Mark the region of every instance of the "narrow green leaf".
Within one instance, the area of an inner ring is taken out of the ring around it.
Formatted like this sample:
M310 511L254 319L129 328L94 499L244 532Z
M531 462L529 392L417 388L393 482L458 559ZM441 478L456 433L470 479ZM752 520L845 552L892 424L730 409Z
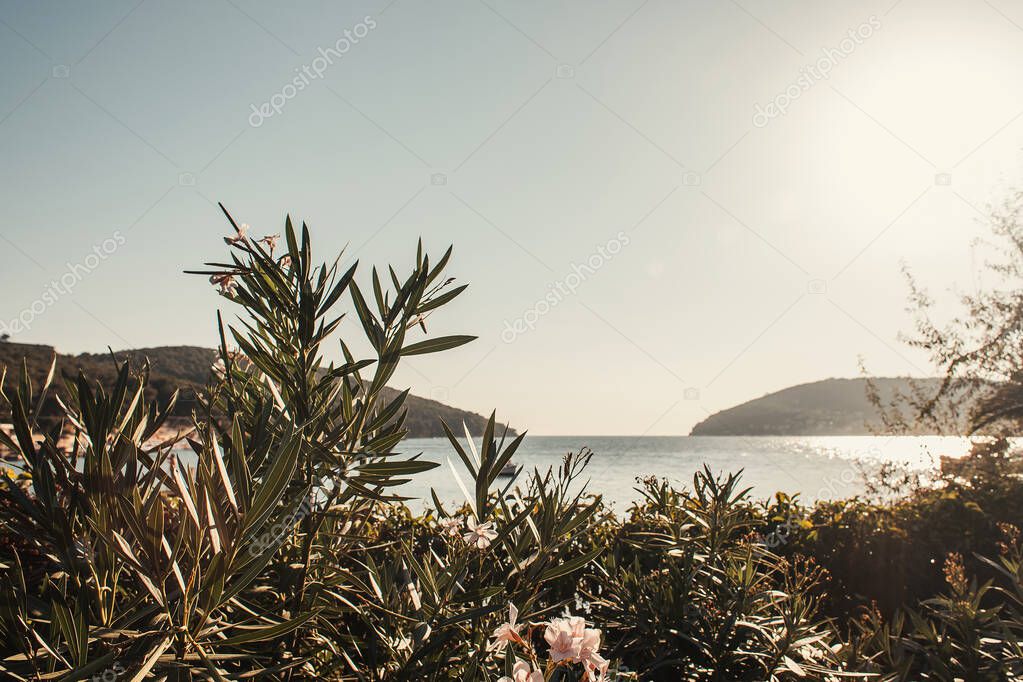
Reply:
M425 354L449 350L463 345L476 339L476 336L460 335L453 335L451 336L439 337L405 346L401 351L401 356L407 356Z

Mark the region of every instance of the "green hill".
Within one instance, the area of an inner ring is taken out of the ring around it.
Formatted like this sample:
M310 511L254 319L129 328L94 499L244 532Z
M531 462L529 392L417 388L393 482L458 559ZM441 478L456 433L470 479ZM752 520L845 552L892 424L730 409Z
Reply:
M193 388L204 385L217 353L212 349L190 346L167 346L119 351L115 353L118 361L131 360L133 366L138 365L147 357L151 365L150 382L147 397L165 405L177 388L183 389L175 413L178 417L188 417L194 402ZM410 395L405 403L408 410L406 424L411 438L443 436L441 419L458 432L463 420L474 435L482 434L486 421L486 417L445 405L437 401ZM45 378L54 350L52 346L5 342L0 344L0 367L8 367L7 384L19 377L23 358L35 386L39 386ZM115 365L109 353L97 354L85 353L77 355L57 354L57 372L75 376L80 368L92 379L111 386L116 377ZM384 388L383 398L388 401L397 394L396 389ZM56 414L56 404L51 402L44 407L44 414ZM0 414L0 419L5 421L8 414L4 409Z
M706 436L719 435L735 436L739 435L758 436L870 435L882 430L876 407L868 399L866 378L851 379L829 379L788 388L716 413L694 426L690 435ZM873 378L884 403L889 402L898 390L908 390L908 380L904 378ZM936 389L938 379L916 380L923 385L933 384Z

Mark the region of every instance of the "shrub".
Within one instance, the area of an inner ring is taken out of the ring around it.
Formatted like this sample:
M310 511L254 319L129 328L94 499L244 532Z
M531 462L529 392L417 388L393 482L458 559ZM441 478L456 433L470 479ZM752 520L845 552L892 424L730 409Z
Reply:
M139 680L149 674L175 680L236 678L242 674L273 679L408 679L455 674L478 680L499 676L502 663L488 654L487 637L505 604L513 599L532 617L559 607L540 598L546 583L580 569L595 553L564 559L565 548L586 529L599 503L568 494L581 462L572 459L558 472L534 474L528 490L514 499L491 494L497 474L522 439L504 444L491 418L478 454L465 453L452 434L451 442L470 471L474 493L467 520L475 542L446 541L434 521L451 519L438 503L435 517L410 519L391 489L436 464L400 454L406 392L384 402L382 392L403 357L449 350L472 339L466 335L410 340L430 316L465 289L443 275L451 249L434 264L420 246L412 270L402 277L391 267L383 277L373 268L369 299L355 281L358 262L346 270L314 262L308 230L285 225L285 247L278 251L276 234L255 241L231 216L230 259L202 271L243 313L235 325L220 324L220 358L193 410L189 435L153 445L149 441L174 408L175 399L160 407L147 400L148 368L120 364L116 383L109 392L80 375L63 379L68 399L61 401L62 422L40 435L38 415L51 381L37 391L24 371L19 386L7 393L16 437L3 439L21 463L0 484L4 582L0 624L3 640L0 670L11 676L85 678L115 670ZM324 345L343 321L335 306L347 294L373 357L357 360L346 338L341 340L342 365L324 362ZM172 449L183 441L195 453L195 468L183 468ZM66 423L74 432L74 447L66 452L55 445Z
M784 560L770 552L753 531L759 523L758 513L736 475L719 478L706 469L694 475L692 491L679 491L664 481L649 479L642 483L643 502L636 504L608 542L609 551L598 559L600 570L592 572L587 591L595 621L605 624L612 657L619 658L645 680L771 680L818 679L843 670L843 661L836 651L837 639L817 607L827 575L811 560Z
M945 460L938 480L915 488L898 497L878 501L861 498L822 501L807 507L794 498L779 494L765 509L764 535L775 539L775 551L785 556L805 555L814 557L834 579L825 607L829 615L845 618L856 614L862 607L875 608L889 619L899 610L938 596L946 586L942 566L949 553L961 554L968 570L986 580L996 577L992 568L976 556L997 556L1002 523L1023 523L1023 481L1018 477L1019 455L1006 440L979 440L964 460Z
M659 681L1009 680L1023 674L1023 557L1017 528L1021 513L1019 470L1005 440L978 448L973 457L946 469L942 483L888 504L852 500L807 506L781 493L766 505L753 502L737 476L698 471L688 491L653 478L641 482L642 499L618 519L581 483L592 453L585 449L546 471L520 472L521 484L498 485L498 476L523 441L489 417L479 446L441 425L460 467L447 463L467 499L458 509L437 499L423 515L412 514L394 488L440 463L402 453L407 393L385 389L403 357L453 349L473 339L464 335L415 339L431 316L465 289L443 274L452 250L433 263L420 244L409 272L371 270L366 295L355 279L359 265L315 264L308 231L286 222L283 249L275 234L256 241L231 216L230 258L201 270L242 313L233 325L220 322L219 358L192 404L190 429L164 442L152 442L177 405L154 402L148 365L116 362L116 380L94 384L83 372L34 385L26 362L17 381L1 383L14 430L0 438L15 460L0 479L0 674L12 679L492 680L524 682L620 679ZM323 351L345 320L337 305L347 297L371 357L357 359L350 333L340 337L341 364L326 362ZM195 459L187 468L178 458L184 445ZM57 446L66 431L74 435L69 448ZM41 419L55 404L57 420Z

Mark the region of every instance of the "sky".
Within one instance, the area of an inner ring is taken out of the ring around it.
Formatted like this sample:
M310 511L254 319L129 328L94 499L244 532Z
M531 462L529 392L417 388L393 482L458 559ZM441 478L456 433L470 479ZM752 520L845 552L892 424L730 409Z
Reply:
M912 325L901 267L906 264L950 313L957 294L983 285L985 215L1023 182L1023 3L1018 0L720 0L430 0L277 3L257 0L43 2L1 0L0 16L0 245L4 250L0 322L16 342L54 344L62 353L170 345L215 346L215 314L237 312L202 278L181 271L224 256L222 202L257 235L281 233L285 214L308 223L320 258L330 260L347 245L345 262L408 268L419 236L436 255L454 244L450 272L470 289L431 320L430 334L473 333L479 340L454 352L411 358L392 384L469 410L490 413L536 435L681 435L710 413L797 383L858 374L860 361L875 375L928 375L935 369L898 339ZM341 333L359 335L354 319Z

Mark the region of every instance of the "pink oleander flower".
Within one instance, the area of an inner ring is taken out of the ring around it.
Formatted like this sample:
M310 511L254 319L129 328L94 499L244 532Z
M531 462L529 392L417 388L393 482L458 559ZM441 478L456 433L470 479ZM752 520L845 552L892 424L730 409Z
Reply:
M483 523L468 524L469 532L463 535L463 539L470 545L474 545L479 549L486 549L499 534L493 528L493 522L487 522Z
M234 237L224 237L224 240L229 244L235 244L241 241L246 241L250 238L245 235L249 232L249 223L242 223L235 228L234 229Z
M544 682L543 672L537 670L533 670L530 664L524 661L517 661L513 668L513 673L511 677L505 676L501 677L497 682Z
M509 618L507 622L499 626L493 633L493 649L497 651L503 650L508 643L521 643L522 639L519 632L523 624L517 623L518 609L509 601Z
M270 253L272 254L277 245L280 235L278 234L271 235L265 235L259 242L265 244L268 248Z
M556 663L563 661L583 664L586 672L586 679L592 682L603 681L610 663L599 654L601 630L588 628L584 619L576 615L552 620L545 629L544 638L548 644L551 660Z
M291 259L290 255L284 255L278 262L279 267L283 269L288 268L291 264Z
M586 628L583 632L581 642L580 653L587 675L587 679L591 682L603 682L610 663L599 654L601 638L601 630Z
M463 521L457 517L448 517L439 521L439 525L442 530L444 535L450 537L456 537L460 534Z
M243 223L236 228L236 234L232 237L225 237L224 239L227 244L233 245L247 240L247 233L250 228L248 224Z
M548 645L551 659L555 663L563 661L575 662L580 660L582 632L585 628L585 623L582 618L576 617L554 619L548 624L544 634L544 638Z
M219 275L214 275L210 277L210 282L215 285L219 286L221 295L222 294L230 296L235 294L237 286L233 275L227 274L223 274Z
M606 679L606 675L610 662L602 657L599 653L592 652L586 660L584 665L588 682L604 682Z
M590 629L584 627L580 639L580 651L582 659L587 659L591 654L596 654L600 647L601 633L600 629ZM581 618L580 619L585 627L585 621Z

